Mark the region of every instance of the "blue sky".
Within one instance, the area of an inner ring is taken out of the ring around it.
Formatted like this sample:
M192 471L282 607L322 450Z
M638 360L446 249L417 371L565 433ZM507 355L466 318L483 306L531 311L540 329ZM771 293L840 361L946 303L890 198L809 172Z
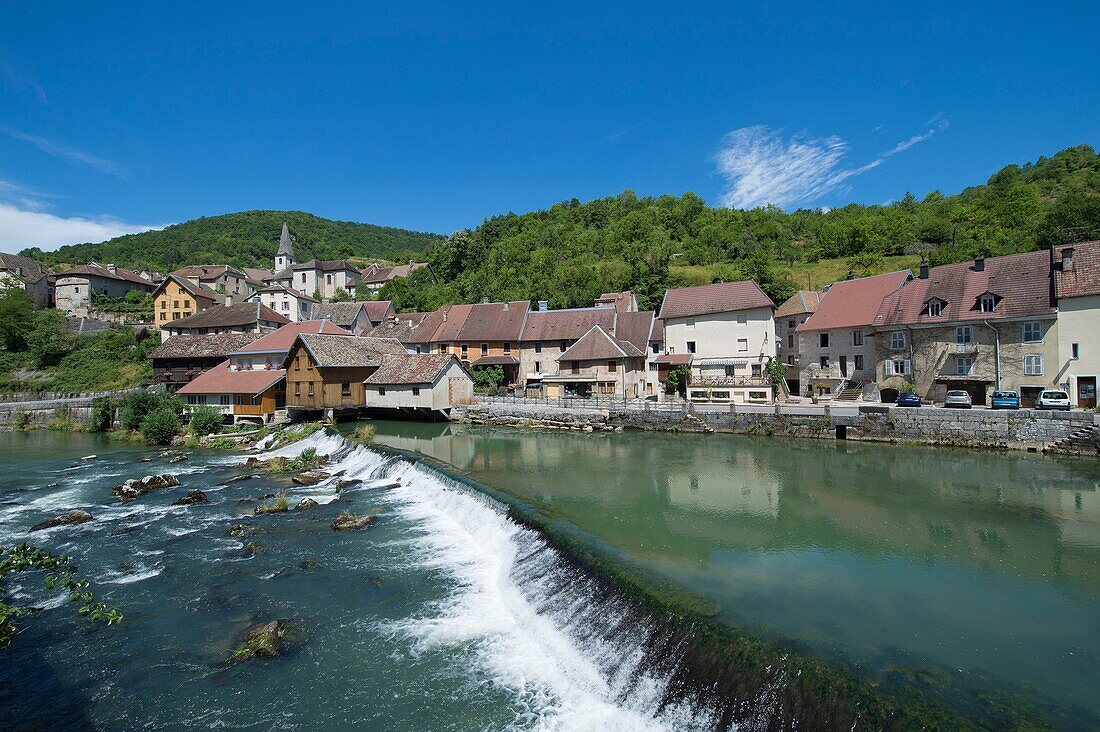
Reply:
M817 3L620 4L570 3L433 4L117 3L5 3L0 6L0 250L14 251L37 242L47 248L220 213L259 208L304 210L328 217L449 233L499 212L536 210L573 196L583 200L633 189L641 195L694 191L714 205L838 206L851 201L874 203L937 189L950 193L984 180L1007 162L1025 162L1077 143L1100 144L1100 3L919 4L849 3L831 9Z

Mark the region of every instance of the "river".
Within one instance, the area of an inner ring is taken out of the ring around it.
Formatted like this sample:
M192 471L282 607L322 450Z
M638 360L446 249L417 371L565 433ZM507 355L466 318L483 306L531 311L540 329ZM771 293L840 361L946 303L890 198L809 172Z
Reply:
M127 615L121 627L107 628L79 620L32 576L7 581L9 598L48 609L19 621L22 632L0 656L0 726L118 729L210 726L306 729L677 729L714 727L715 718L705 705L669 702L667 672L643 659L657 629L625 627L626 612L547 546L541 535L510 520L499 503L424 466L348 445L337 436L318 434L281 452L294 454L307 444L335 457L338 468L367 482L337 498L330 482L303 489L273 475L219 486L243 471L241 455L195 451L188 462L168 465L156 450L112 443L93 435L35 432L0 435L0 544L27 539L70 556L93 581L101 598ZM1100 718L1100 465L1085 460L891 446L723 436L535 432L377 421L379 443L428 455L596 541L612 563L664 581L709 605L715 621L885 688L910 683L979 723L1001 723L1016 706L1066 730L1096 727ZM230 667L224 661L248 624L277 617L293 617L302 637L285 659ZM175 472L183 484L122 506L109 492L126 477ZM250 518L257 496L281 491L323 503L310 511ZM341 509L379 513L379 523L363 532L335 533L327 525ZM91 511L94 522L27 534L36 521L78 507ZM172 506L171 501L195 487L208 493L209 505ZM239 539L225 533L234 521L254 524L258 533Z

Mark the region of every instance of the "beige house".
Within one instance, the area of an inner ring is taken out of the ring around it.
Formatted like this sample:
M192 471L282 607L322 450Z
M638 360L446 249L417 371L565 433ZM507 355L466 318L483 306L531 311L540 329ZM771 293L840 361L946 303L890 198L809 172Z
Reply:
M292 322L301 322L314 319L314 312L319 303L315 298L298 291L282 285L275 285L261 288L247 298L246 302L258 302L285 317Z
M1100 385L1100 240L1069 245L1055 246L1052 251L1052 266L1058 309L1058 353L1054 381L1069 392L1072 405L1083 408L1095 408L1097 404L1097 390Z
M453 405L469 403L472 399L474 383L470 373L455 356L448 354L409 354L384 356L380 367L363 381L365 406L369 410L385 410L447 417Z
M1031 252L920 269L920 276L885 298L875 319L878 385L882 401L894 401L900 391L911 389L930 402L942 401L948 389L968 390L975 404L987 404L994 388L1019 390L1023 406L1031 406L1041 389L1054 387L1058 377L1058 320L1051 293L1049 252Z
M599 325L594 325L591 329L564 351L556 356L557 373L543 376L542 384L546 397L601 397L627 399L642 396L645 390L646 374L646 353L628 341L616 338Z
M654 359L658 366L659 379L663 381L672 367L685 364L690 370L690 383L685 392L691 401L714 402L767 402L773 399L773 389L766 371L768 362L777 355L774 304L754 281L741 281L667 290L659 314L664 326L664 354Z
M774 315L776 325L777 347L777 357L787 365L785 379L789 392L794 393L799 391L800 362L799 353L799 339L795 329L809 318L816 309L821 297L820 291L804 290L795 293L778 307Z
M144 294L150 294L154 289L154 284L137 273L111 265L102 265L95 262L73 268L57 275L55 283L55 307L68 314L79 317L86 317L93 308L95 296L101 296L122 299L129 291L136 290Z
M229 304L242 302L256 290L248 275L240 269L226 265L193 265L184 267L174 271L169 274L186 279L196 284L203 285L216 293L225 297L225 301Z

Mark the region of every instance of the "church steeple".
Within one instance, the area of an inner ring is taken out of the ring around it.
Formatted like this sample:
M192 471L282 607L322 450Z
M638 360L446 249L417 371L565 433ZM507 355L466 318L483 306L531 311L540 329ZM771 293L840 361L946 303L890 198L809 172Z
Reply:
M275 258L275 271L280 272L296 263L297 261L293 251L292 242L292 238L287 224L284 220L280 236L279 245Z

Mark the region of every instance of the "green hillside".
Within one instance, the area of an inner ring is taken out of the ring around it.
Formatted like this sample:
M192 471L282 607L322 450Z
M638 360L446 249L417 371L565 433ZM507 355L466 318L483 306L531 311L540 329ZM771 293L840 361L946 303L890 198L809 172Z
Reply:
M296 211L250 211L202 218L170 226L163 230L123 236L100 243L65 246L51 253L29 248L21 253L56 267L63 264L82 264L90 261L109 262L128 268L167 271L189 264L229 264L241 267L272 267L282 225L285 220L297 241L295 252L301 262L309 258L336 259L354 256L399 261L422 258L427 247L444 239L439 235L360 223L335 221Z
M850 270L868 274L917 263L923 257L934 264L965 260L979 253L994 255L1031 250L1060 242L1100 239L1100 155L1084 144L1025 165L1008 165L984 183L947 197L936 190L920 198L900 191L896 201L888 205L849 205L842 208L786 212L773 206L744 211L710 207L693 193L639 199L632 191L583 203L573 198L542 211L494 216L471 231L461 231L431 247L432 269L386 286L381 293L404 310L426 310L446 303L517 299L548 300L553 308L587 305L601 292L631 288L645 307L657 306L666 288L750 277L757 280L777 303L809 280L814 288L842 278Z

